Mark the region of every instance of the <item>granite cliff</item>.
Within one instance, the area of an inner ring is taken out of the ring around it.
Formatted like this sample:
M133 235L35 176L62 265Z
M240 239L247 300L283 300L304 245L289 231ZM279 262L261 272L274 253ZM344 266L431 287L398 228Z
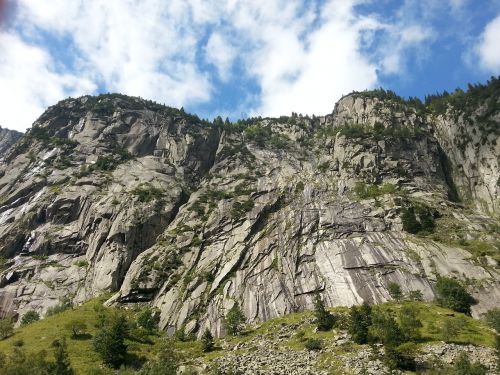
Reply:
M65 299L77 304L104 293L114 293L107 304L150 304L160 311L161 327L169 332L179 329L198 334L207 326L217 335L224 335L222 317L237 300L250 323L312 308L313 295L319 291L329 306L384 302L390 298L387 287L391 281L400 284L404 292L420 290L426 300L434 299L434 284L439 275L462 279L477 300L472 313L477 316L500 302L500 184L500 81L492 80L488 85L430 100L428 104L405 100L385 91L354 93L342 98L327 117L310 117L293 114L289 117L250 119L233 124L218 118L212 124L184 112L141 99L114 94L65 100L48 109L6 154L0 168L0 315L16 315L34 309L42 314Z

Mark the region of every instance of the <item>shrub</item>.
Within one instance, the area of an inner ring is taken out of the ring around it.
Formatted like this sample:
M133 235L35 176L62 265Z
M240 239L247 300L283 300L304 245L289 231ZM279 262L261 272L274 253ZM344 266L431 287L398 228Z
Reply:
M498 307L488 311L485 315L485 318L487 322L492 328L496 330L497 333L500 333L500 307L499 309Z
M317 327L319 331L327 331L331 329L335 323L335 319L333 315L326 309L324 302L319 294L316 294L314 298L314 309L315 307L314 314L315 314Z
M318 351L322 349L323 345L321 340L315 339L308 339L304 342L304 346L307 350L314 351Z
M225 322L224 320L225 327L229 334L234 335L232 336L239 334L241 331L246 318L245 317L237 302L235 302L232 308L228 312L225 317Z
M40 319L39 313L33 310L30 310L24 314L21 320L21 325L28 325Z
M213 350L215 344L213 336L208 328L206 328L201 338L202 348L203 352L209 352Z
M372 324L370 328L370 334L372 339L379 342L383 343L386 347L389 346L396 347L404 342L404 337L398 324L394 318L390 313L378 312L372 316Z
M405 343L398 346L389 345L385 347L385 354L384 361L390 369L399 369L403 370L414 371L416 366L415 360L416 348L415 343Z
M127 346L124 341L127 334L128 328L126 318L122 315L113 316L110 322L98 331L94 337L93 342L94 349L101 357L105 364L114 368L119 368L124 363L127 352Z
M145 203L162 198L165 194L163 190L156 187L148 183L144 183L135 188L131 193L136 196L137 196L139 201Z
M466 353L461 353L455 363L453 367L453 371L454 375L487 375L487 368L479 363L471 363Z
M459 282L453 279L445 277L440 277L436 284L437 301L439 305L455 311L471 315L471 307L476 301Z
M462 326L460 321L453 319L448 319L444 322L441 333L444 341L449 342L453 340L459 333Z
M142 311L138 317L137 322L138 325L143 328L149 333L152 333L156 329L158 324L158 320L154 313L150 308L147 308Z
M2 340L12 335L13 334L13 330L14 328L11 319L5 318L7 319L0 319L0 340Z
M411 301L423 301L423 293L419 290L413 290L411 291L410 291L407 298Z
M394 282L389 282L387 288L390 295L394 300L399 301L402 299L403 295L400 285Z

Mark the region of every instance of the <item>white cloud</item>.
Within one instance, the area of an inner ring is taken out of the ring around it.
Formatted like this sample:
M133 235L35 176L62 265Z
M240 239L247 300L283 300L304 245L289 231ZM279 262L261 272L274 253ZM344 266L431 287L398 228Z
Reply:
M378 84L378 71L391 74L401 74L404 70L408 51L420 46L431 37L429 29L411 20L411 12L404 12L412 3L406 0L394 24L386 24L373 15L361 17L355 7L366 0L169 0L50 0L44 1L18 0L15 28L18 42L29 40L45 58L36 67L47 72L62 95L69 92L93 91L98 86L105 90L146 97L175 106L191 106L219 99L212 94L218 89L209 65L215 66L218 77L227 85L237 86L241 82L252 82L259 88L258 97L254 91L240 97L233 108L225 108L226 112L240 111L241 105L249 105L244 112L265 115L279 115L294 112L321 114L330 112L339 97L353 90L370 89ZM24 84L22 74L9 81L10 86L24 87L15 95L28 107L36 103L37 108L53 103L54 95L45 95L36 87ZM70 41L73 60L68 62L49 54L50 46L45 46L47 33L52 38ZM377 32L386 35L382 47L368 56L363 48L371 45ZM56 72L55 66L72 71L75 76ZM16 58L24 64L25 55ZM32 97L42 98L34 103Z
M93 83L87 79L78 77L73 74L58 73L54 71L52 58L42 49L25 43L19 37L4 32L0 34L0 47L2 51L0 55L0 100L2 107L0 114L0 124L12 129L23 130L30 126L35 119L49 106L68 96L76 96L95 89Z
M477 52L480 62L481 67L486 70L495 73L500 73L500 15L487 24L481 36Z
M217 69L219 77L224 81L226 81L230 78L230 74L233 62L236 57L236 50L226 38L220 32L213 32L210 36L204 49L205 51L205 57L208 63L213 64Z

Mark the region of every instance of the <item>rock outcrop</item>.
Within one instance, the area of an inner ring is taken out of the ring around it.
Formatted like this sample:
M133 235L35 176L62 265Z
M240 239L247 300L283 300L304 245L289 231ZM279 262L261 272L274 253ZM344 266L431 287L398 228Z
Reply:
M466 280L478 302L473 311L476 316L496 305L500 299L498 195L499 134L485 131L473 116L477 137L486 140L477 147L467 143L464 154L455 152L453 146L463 138L461 121L455 121L451 109L437 117L401 100L360 93L342 98L331 115L323 117L292 116L275 119L254 119L235 124L223 123L219 118L212 124L180 111L135 98L116 95L68 99L48 109L20 141L6 155L0 170L0 252L4 268L0 276L0 314L7 315L34 309L43 312L67 297L77 304L105 292L115 292L109 303L148 303L160 310L161 326L170 333L179 329L198 334L208 327L217 335L224 334L222 322L225 311L238 301L249 321L257 322L288 313L312 308L313 295L319 291L330 306L383 302L390 298L387 287L391 281L400 284L405 293L419 289L427 300L434 298L434 284L439 274ZM500 114L493 112L487 118L498 126ZM413 228L404 220L405 212L414 216ZM471 180L472 163L481 166Z
M22 137L22 133L12 130L7 129L0 126L0 160L2 157L6 152L18 139Z

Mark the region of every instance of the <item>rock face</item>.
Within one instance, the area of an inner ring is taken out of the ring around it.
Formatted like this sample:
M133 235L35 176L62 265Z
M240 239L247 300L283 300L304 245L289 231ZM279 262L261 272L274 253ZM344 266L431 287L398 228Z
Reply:
M22 137L22 133L15 131L3 128L0 125L0 160L5 153L18 139Z
M400 284L404 293L420 289L425 299L432 299L438 274L467 280L471 292L479 301L473 311L477 316L500 301L498 194L499 132L493 131L486 134L473 113L470 117L481 145L467 143L463 154L454 148L463 138L462 120L455 121L456 108L452 107L442 114L426 113L399 99L356 93L343 98L329 116L309 118L295 115L276 119L254 119L233 125L217 119L213 125L180 111L135 98L116 95L68 99L48 109L20 141L6 155L0 170L0 253L4 260L0 277L0 314L5 315L36 309L42 313L66 297L77 304L104 292L116 292L108 303L148 303L160 310L161 326L169 332L179 329L198 334L208 327L217 335L223 335L223 314L237 301L250 322L255 322L312 307L313 294L319 291L330 306L383 302L390 298L387 287L391 281ZM486 118L499 126L499 112L493 112Z

